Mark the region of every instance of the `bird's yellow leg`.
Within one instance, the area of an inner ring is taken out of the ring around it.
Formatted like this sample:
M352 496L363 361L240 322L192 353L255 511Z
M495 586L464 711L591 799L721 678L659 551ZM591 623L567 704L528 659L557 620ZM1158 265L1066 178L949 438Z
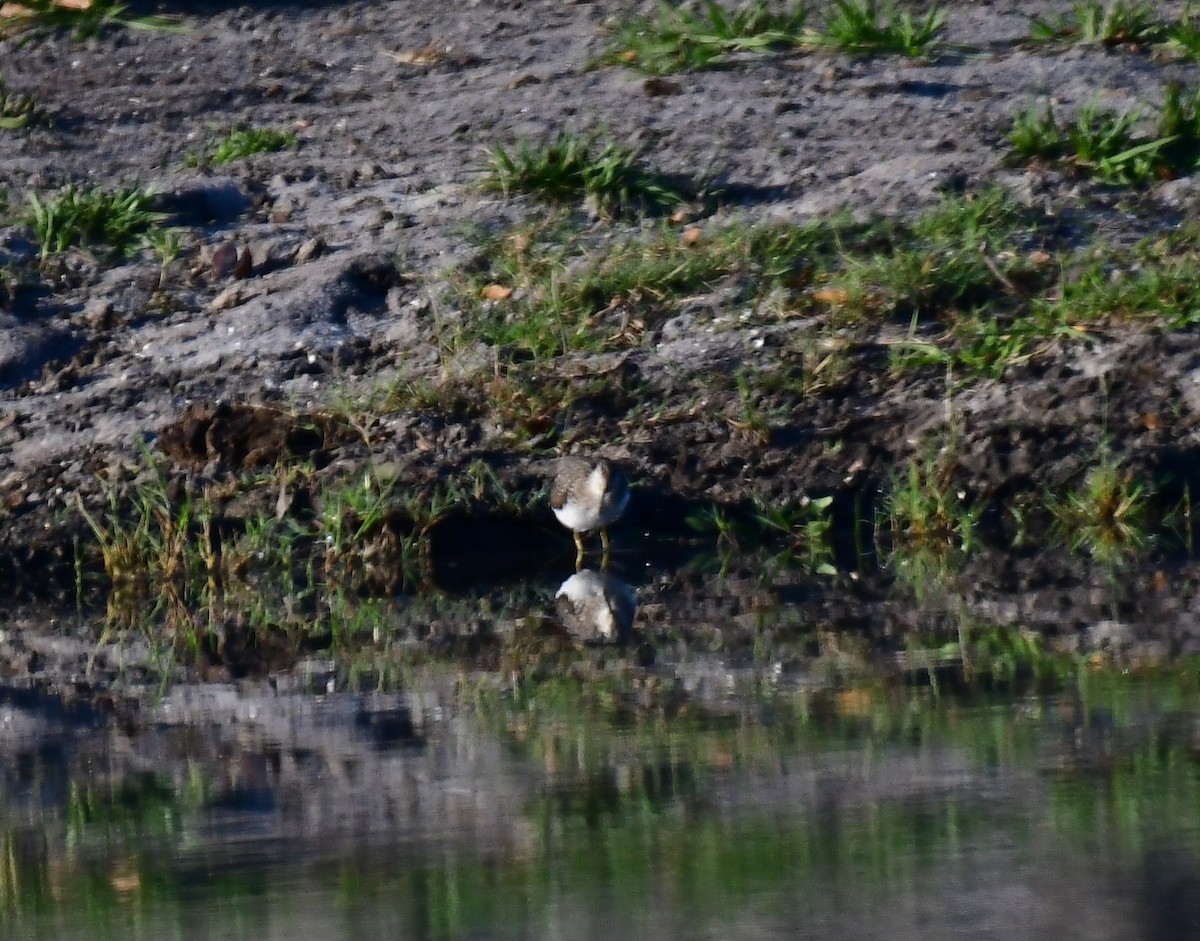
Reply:
M601 526L600 531L602 550L601 566L603 570L608 568L610 551L610 543L607 528Z
M578 530L573 533L577 551L576 560L575 564L578 572L582 567L585 553L582 535Z

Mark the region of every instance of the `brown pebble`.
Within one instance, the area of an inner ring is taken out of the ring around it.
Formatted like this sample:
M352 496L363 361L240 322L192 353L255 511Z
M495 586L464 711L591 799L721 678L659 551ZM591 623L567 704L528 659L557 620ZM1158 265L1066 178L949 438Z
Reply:
M88 303L84 311L85 318L89 326L93 329L99 330L111 328L115 321L113 304L106 299L97 299Z
M327 249L327 245L321 237L316 236L307 240L298 247L295 252L293 258L294 263L301 264L323 255Z
M253 266L252 254L248 247L244 247L239 250L235 266L234 265L233 274L236 279L243 280L249 278L252 272Z
M216 247L212 252L211 263L213 274L216 280L224 280L233 274L238 264L238 245L231 240L227 240Z
M650 97L670 96L682 94L682 86L677 82L657 77L647 78L643 83L643 90L646 95Z
M233 284L221 291L209 304L209 310L215 312L220 311L237 306L244 300L242 287L237 284Z

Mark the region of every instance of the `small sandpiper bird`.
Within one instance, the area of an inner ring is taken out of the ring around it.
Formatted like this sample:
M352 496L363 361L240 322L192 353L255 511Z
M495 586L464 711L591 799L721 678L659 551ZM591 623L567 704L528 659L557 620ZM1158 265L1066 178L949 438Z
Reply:
M578 457L566 457L559 460L557 473L551 485L550 498L551 507L560 523L572 530L577 549L576 566L581 567L584 558L583 533L599 530L602 544L603 562L607 562L609 551L608 525L616 521L624 511L629 499L629 486L623 475L605 460L589 460Z

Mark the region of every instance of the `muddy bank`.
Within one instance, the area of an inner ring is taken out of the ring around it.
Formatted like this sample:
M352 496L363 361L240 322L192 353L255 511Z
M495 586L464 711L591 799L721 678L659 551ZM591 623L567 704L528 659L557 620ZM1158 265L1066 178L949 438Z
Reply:
M204 510L181 527L227 583L245 574L233 552L264 519L297 559L344 578L354 598L412 598L437 587L469 602L452 614L417 611L401 634L411 646L499 631L543 611L570 562L569 537L556 529L540 489L561 453L601 454L624 465L638 494L619 535L624 572L642 599L639 627L658 649L754 650L754 611L786 606L800 641L776 631L780 664L819 658L833 637L864 633L871 658L893 656L916 634L932 637L961 614L1047 634L1063 652L1113 647L1170 657L1190 650L1192 509L1200 434L1200 351L1185 261L1196 253L1192 175L1119 186L1059 160L1014 161L1008 135L1017 115L1049 103L1064 116L1095 104L1152 126L1170 86L1196 87L1197 66L1150 44L1030 42L1030 18L1068 10L1048 3L949 9L940 47L922 59L795 49L735 56L720 69L673 74L666 85L601 60L637 3L350 3L188 7L179 33L114 29L80 42L65 34L0 40L5 87L38 103L40 119L1 138L0 187L8 196L0 257L0 567L20 648L8 662L15 673L37 643L24 602L99 600L114 573L81 506L105 526L110 498L127 513L148 487L172 519L191 501ZM486 188L490 150L566 130L609 135L668 177L690 182L688 203L666 218L598 219L581 198L563 207ZM176 258L75 246L45 258L25 206L67 184L152 187L163 224L181 232ZM910 467L929 466L926 485L976 516L969 541L950 523L937 568L954 602L931 610L910 592L894 597L886 500ZM1140 500L1135 564L1115 567L1061 531L1054 510L1102 467ZM803 547L804 500L831 497L827 554L763 581L757 558ZM333 616L322 600L269 624L287 639L271 669L328 646ZM290 146L215 167L210 143L237 126L287 130ZM227 641L246 627L235 595L207 643L218 671L246 667ZM694 555L735 557L720 591L665 564ZM531 575L542 586L498 618L469 605ZM348 563L327 561L334 519L344 520ZM793 514L780 536L762 517L783 506ZM317 618L316 640L295 638L294 621ZM452 649L498 664L469 640Z

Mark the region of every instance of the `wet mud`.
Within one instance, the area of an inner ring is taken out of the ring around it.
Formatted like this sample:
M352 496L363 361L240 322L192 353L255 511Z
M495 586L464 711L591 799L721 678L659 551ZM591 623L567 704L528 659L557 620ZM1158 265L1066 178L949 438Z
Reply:
M86 676L150 683L160 666L135 628L114 646L103 612L113 604L91 517L136 504L141 487L206 509L184 527L206 562L220 610L199 613L192 595L172 666L199 678L282 675L332 651L368 652L361 676L383 676L381 662L435 656L495 669L529 653L521 632L568 637L556 594L571 574L570 536L554 524L543 489L561 454L601 455L620 464L635 485L612 568L639 601L631 627L588 639L627 638L623 653L584 653L587 668L610 669L615 661L681 664L693 651L786 671L889 663L956 633L963 619L1041 636L1051 651L1153 661L1195 653L1191 497L1200 482L1200 343L1195 332L1118 324L1054 339L995 375L964 378L938 364L896 369L895 351L926 328L900 310L865 329L830 332L807 316L750 317L735 282L687 298L655 319L598 304L595 319L622 337L620 349L565 351L537 360L477 342L444 355L463 272L490 271L485 242L545 217L544 205L484 188L488 149L571 129L607 132L679 178L712 177L715 196L682 225L802 223L834 217L913 219L945 198L1002 188L1064 246L1101 238L1118 247L1178 229L1193 215L1198 191L1190 176L1120 189L1049 164L1013 165L1004 138L1015 114L1042 100L1067 110L1098 97L1117 107L1160 102L1169 83L1195 84L1197 67L1140 49L1030 44L1029 19L1067 6L1046 3L957 5L947 11L946 50L931 59L784 53L738 58L724 69L675 75L670 95L625 68L596 65L616 23L651 6L617 2L347 3L188 6L180 33L113 30L80 42L64 34L1 41L6 86L34 98L52 119L2 138L0 180L12 206L68 182L149 186L188 242L166 281L148 252L117 260L74 248L41 268L31 227L17 219L0 229L0 263L17 273L0 294L0 554L6 675L23 685ZM948 488L982 510L972 549L914 584L891 549L882 510L898 471L932 453ZM1067 495L1108 454L1128 480L1145 481L1152 533L1132 559L1105 565L1056 534L1046 497ZM306 586L336 584L349 607L385 603L388 614L350 643L329 596L265 587L253 555L230 561L260 519L291 533L281 566ZM239 125L289 128L296 146L218 168L188 165L216 131ZM805 541L763 527L763 510L831 496L827 555L815 562ZM331 495L361 479L397 495L383 507L346 506L354 565L329 559ZM596 245L630 234L577 208L575 219ZM259 586L275 616L253 624L242 594ZM395 392L416 383L442 390L424 399ZM137 603L158 612L161 595L143 585ZM747 389L748 374L790 378Z

